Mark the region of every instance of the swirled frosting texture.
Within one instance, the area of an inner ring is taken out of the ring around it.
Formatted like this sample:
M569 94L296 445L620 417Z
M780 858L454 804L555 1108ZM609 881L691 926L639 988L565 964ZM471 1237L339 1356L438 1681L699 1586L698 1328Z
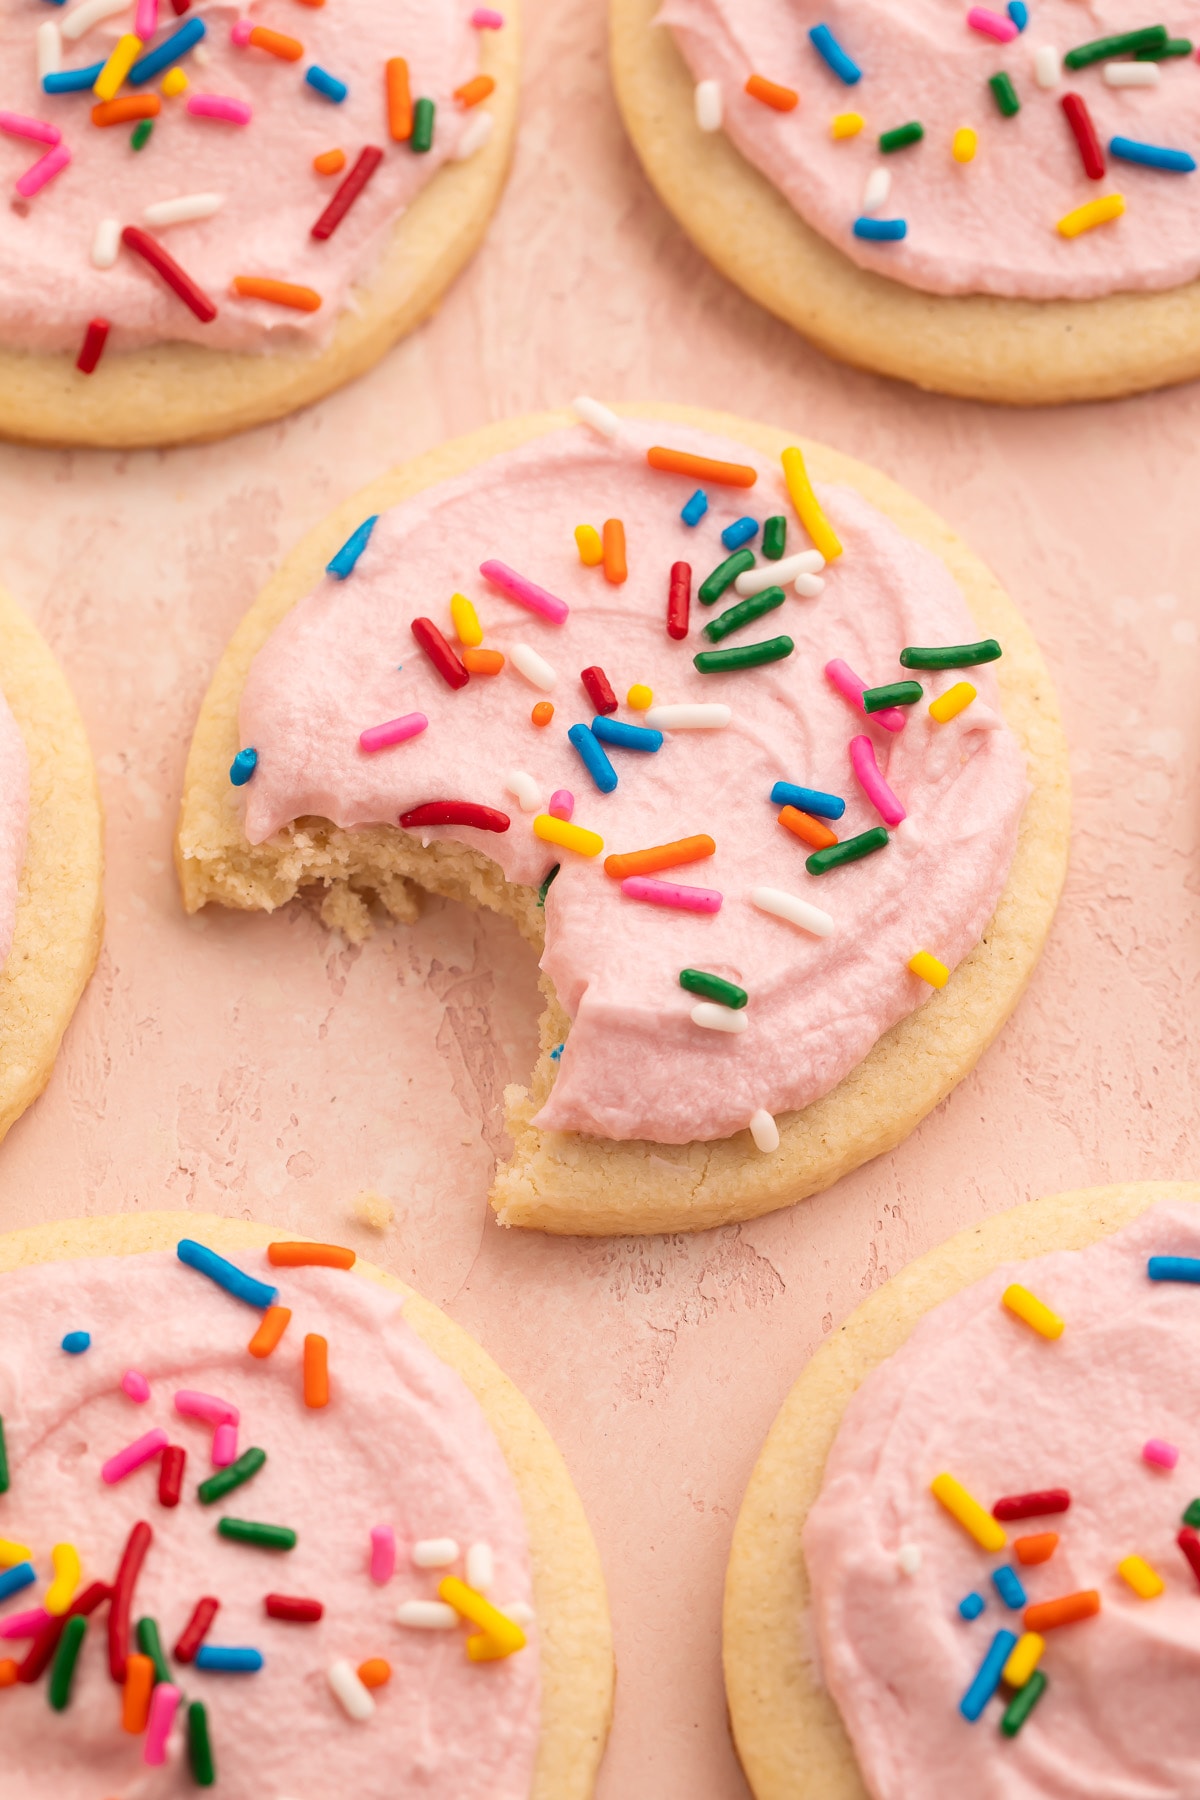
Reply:
M241 698L240 736L260 757L246 794L246 835L258 844L299 816L320 815L344 827L391 822L425 800L467 798L510 814L506 833L432 827L495 859L509 881L535 886L560 862L546 899L544 967L573 1024L539 1125L611 1138L684 1142L732 1135L758 1111L798 1108L830 1090L928 992L905 966L919 947L955 965L979 939L1004 884L1027 787L1022 753L1000 716L991 671L978 670L979 700L948 727L935 726L922 705L898 738L864 720L825 680L825 662L841 656L869 682L898 679L904 644L961 642L978 634L950 573L849 488L824 490L821 497L846 547L818 600L795 597L730 643L790 633L797 649L786 661L736 674L701 674L692 666L708 611L693 600L691 637L674 643L664 630L669 569L684 558L699 578L726 555L718 532L740 514L790 513L779 465L690 428L627 422L616 444L579 427L533 440L386 512L349 580L326 579L288 614L253 663ZM543 806L560 787L576 795L574 822L602 834L608 854L706 832L717 853L666 878L721 891L724 905L711 917L663 909L629 899L599 865L539 840L504 784L513 769L529 774ZM850 774L849 741L866 732L910 819L873 858L815 879L805 872L806 848L779 825L768 795L780 778L846 796L841 837L880 823ZM633 682L649 684L658 703L727 702L733 718L727 730L669 732L658 754L611 751L620 782L610 795L597 792L566 736L593 715L579 672L598 663L621 698ZM552 725L533 727L530 706L542 697L512 667L452 692L411 639L413 616L430 615L450 634L449 598L458 589L475 599L490 647L531 646L557 670ZM712 489L709 515L692 531L679 518L695 481L649 470L644 450L657 441L758 467L753 490ZM749 990L748 1030L736 1037L695 1026L678 973L689 966L718 974ZM503 560L570 603L566 625L550 625L490 588L478 571L486 558ZM579 563L573 527L614 517L625 522L630 578L620 587ZM821 940L754 909L748 895L759 884L790 890L834 915L834 934ZM429 717L425 733L378 755L358 749L363 728L416 710ZM789 548L807 544L793 518ZM954 677L933 676L929 698Z
M0 690L0 969L5 964L12 943L20 875L24 861L28 827L29 791L29 766L24 740Z
M848 1406L803 1536L823 1670L874 1800L958 1800L1160 1800L1200 1791L1200 1746L1195 1727L1195 1693L1200 1664L1200 1592L1175 1540L1184 1510L1197 1492L1200 1291L1193 1286L1150 1282L1146 1260L1156 1254L1200 1256L1200 1224L1193 1206L1164 1203L1095 1246L1000 1269L930 1312L904 1346L867 1378ZM1023 1628L992 1587L990 1571L1006 1561L1016 1566L1030 1604L1088 1588L1102 1594L1098 1616L1048 1632L1041 1665L1049 1684L1028 1724L1010 1741L998 1731L999 1700L973 1725L956 1709L997 1630ZM1008 1524L1009 1548L987 1556L933 1500L928 1484L947 1469L988 1509L1002 1496L1064 1486L1073 1497L1069 1512ZM1013 1281L1024 1284L1066 1321L1060 1340L1043 1340L1001 1307L1001 1293ZM1117 1575L1117 1563L1134 1553L1147 1560L1167 1584L1160 1599L1140 1600ZM1011 1553L1013 1537L1050 1530L1061 1536L1050 1561L1023 1568ZM1142 1461L1142 1444L1153 1435L1181 1448L1179 1467L1170 1475ZM970 1625L957 1614L958 1601L974 1589L987 1597L987 1610ZM896 1566L902 1544L921 1548L921 1569L908 1578Z
M71 17L35 0L0 0L0 108L55 124L73 160L33 198L0 209L0 343L13 350L77 350L87 321L99 315L112 321L111 347L127 350L172 340L195 341L213 349L259 352L327 341L356 284L368 279L390 229L455 147L464 125L452 91L477 71L477 51L468 0L331 0L319 9L278 0L196 0L184 18L200 17L208 28L200 50L179 59L191 83L187 94L163 100L152 138L140 155L130 152L130 126L94 127L91 91L46 96L37 77L33 36L39 23ZM97 224L105 217L140 226L147 205L198 193L219 193L224 205L211 218L154 229L154 234L219 308L216 319L204 325L139 258L124 250L110 270L95 269L90 256ZM408 59L414 95L434 98L437 108L433 148L423 155L388 137L383 65L393 55ZM350 165L368 143L384 150L384 161L330 239L319 243L309 233L343 178L315 173L313 156L341 146ZM230 294L234 275L267 276L312 287L323 297L320 310L307 314ZM85 67L105 58L134 21L131 6L65 45L64 67ZM231 26L242 18L301 40L306 54L297 62L231 43ZM248 126L188 114L187 101L196 92L229 96L253 108ZM46 146L0 133L0 176L10 187ZM335 105L306 84L304 71L315 63L348 84L344 102ZM184 23L163 0L151 48ZM121 93L158 93L160 78Z
M0 1396L11 1467L11 1490L0 1498L0 1535L33 1546L39 1577L48 1578L51 1545L72 1542L83 1557L83 1584L112 1578L130 1528L145 1519L155 1534L136 1588L133 1617L155 1617L168 1653L202 1594L221 1600L209 1642L260 1648L266 1665L254 1676L221 1675L173 1664L178 1685L207 1705L222 1800L344 1794L374 1800L417 1792L434 1800L528 1800L539 1731L539 1687L536 1644L500 1663L469 1665L462 1631L416 1632L393 1622L400 1600L436 1597L437 1572L413 1569L408 1552L414 1539L445 1536L494 1546L497 1600L530 1602L528 1542L515 1485L487 1421L464 1385L404 1321L399 1297L351 1275L315 1269L272 1271L260 1251L236 1259L251 1273L278 1286L294 1317L277 1351L261 1362L245 1350L260 1316L166 1254L40 1265L3 1278L2 1315L9 1321ZM106 1611L89 1628L67 1713L49 1714L42 1685L6 1690L0 1780L6 1800L175 1800L196 1790L177 1754L160 1770L144 1766L141 1741L120 1730L120 1694L108 1675ZM268 1461L250 1483L209 1507L195 1501L195 1485L210 1474L210 1428L174 1412L172 1395L184 1387L230 1399L241 1411L239 1448L263 1447ZM183 1502L171 1512L157 1504L157 1460L110 1488L100 1482L101 1462L158 1425L188 1451ZM325 1671L334 1660L383 1656L393 1668L371 1721L351 1723L329 1691ZM301 1391L302 1337L312 1330L328 1337L332 1400L323 1412L305 1409ZM225 1515L292 1526L300 1536L289 1554L256 1549L217 1537L217 1518ZM320 1598L326 1614L315 1626L269 1620L262 1601L271 1592ZM395 1578L384 1587L369 1580L370 1530L391 1523L400 1549ZM151 1382L151 1401L137 1406L119 1388L131 1366ZM57 1347L68 1330L90 1330L92 1349L72 1358ZM40 1599L45 1582L0 1605L0 1622ZM0 1644L0 1654L22 1656L27 1645Z
M1165 21L1153 0L1040 0L1030 5L1028 29L1007 44L967 27L968 0L916 0L904 6L888 0L665 0L658 18L672 30L694 77L719 81L724 96L724 128L739 151L771 180L801 217L857 264L932 293L1083 299L1120 291L1171 288L1200 276L1200 174L1177 176L1111 159L1103 182L1088 180L1060 102L1065 92L1084 97L1104 147L1117 135L1200 155L1200 80L1193 56L1164 60L1158 87L1119 90L1105 85L1101 63L1064 75L1053 91L1039 88L1034 76L1034 55L1041 45L1064 52L1091 39ZM908 221L904 241L874 244L852 236L870 171L883 166L892 176L890 197L878 215ZM1057 232L1057 220L1089 200L1113 191L1124 194L1127 210L1120 220L1068 241ZM809 41L808 30L824 22L863 72L861 81L849 87L833 74ZM796 111L778 114L743 92L752 72L795 89L802 97ZM895 154L879 154L879 133L914 120L924 124L925 141ZM1022 104L1016 117L1002 118L988 86L990 76L1008 72ZM978 131L978 152L970 164L956 163L950 150L954 132L965 124ZM831 118L855 110L867 121L859 136L834 141ZM1194 16L1186 9L1173 23L1194 34Z

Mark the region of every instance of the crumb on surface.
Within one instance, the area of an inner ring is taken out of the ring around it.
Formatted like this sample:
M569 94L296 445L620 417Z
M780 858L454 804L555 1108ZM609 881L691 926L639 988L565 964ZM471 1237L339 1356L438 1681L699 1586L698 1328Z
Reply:
M395 1208L391 1202L374 1191L364 1191L355 1197L352 1203L352 1212L357 1221L375 1230L383 1232L393 1221Z

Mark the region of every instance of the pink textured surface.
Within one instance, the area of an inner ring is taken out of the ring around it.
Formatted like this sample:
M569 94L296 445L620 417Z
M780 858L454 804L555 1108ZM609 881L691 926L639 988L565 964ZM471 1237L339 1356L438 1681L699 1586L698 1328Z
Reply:
M620 131L607 82L598 0L533 0L524 127L512 182L483 253L429 325L358 385L286 424L206 449L119 457L0 449L0 578L23 600L57 649L79 693L98 756L109 817L109 933L100 969L75 1021L49 1091L0 1148L0 1225L139 1207L200 1206L348 1241L414 1282L477 1335L534 1402L558 1439L596 1528L612 1591L621 1681L601 1800L745 1800L726 1732L718 1643L720 1591L729 1536L746 1478L777 1405L810 1350L886 1275L965 1224L1035 1193L1088 1183L1192 1174L1200 1069L1197 793L1200 527L1192 472L1200 399L1194 388L1109 407L1023 415L935 399L830 365L704 265L649 193ZM901 1149L789 1213L691 1239L581 1243L499 1232L485 1200L500 1086L529 1066L537 1007L532 956L501 923L435 902L420 923L349 952L304 913L182 918L170 868L170 838L189 728L219 650L268 573L308 525L390 463L491 419L562 401L583 387L603 397L692 401L795 427L876 464L938 507L992 563L1039 633L1064 699L1076 781L1075 853L1063 907L1030 993L982 1065ZM397 1224L382 1242L347 1221L350 1197L367 1187L394 1199Z

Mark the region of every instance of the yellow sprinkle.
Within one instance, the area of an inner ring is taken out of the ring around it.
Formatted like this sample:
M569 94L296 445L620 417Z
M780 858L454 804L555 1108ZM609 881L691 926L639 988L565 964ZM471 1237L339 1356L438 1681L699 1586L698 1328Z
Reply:
M44 1598L45 1610L56 1617L67 1610L77 1590L81 1573L81 1561L77 1551L72 1544L60 1544L53 1547L51 1554L55 1574Z
M635 684L628 690L626 701L629 708L636 711L647 711L653 703L653 690L647 686L642 684Z
M1039 1664L1045 1645L1045 1639L1037 1633L1028 1632L1021 1635L1005 1663L1002 1674L1003 1681L1012 1688L1019 1689L1025 1687Z
M942 695L929 704L928 711L938 724L947 722L955 717L969 706L977 696L977 690L970 682L962 681L956 683Z
M817 550L830 562L842 554L842 546L818 503L809 480L803 455L798 447L790 447L782 453L782 466L790 497L800 520Z
M576 527L574 534L581 562L588 567L601 565L603 559L603 546L601 536L592 525L583 524Z
M470 600L461 593L456 592L451 599L450 605L452 619L459 642L466 647L479 647L483 641L483 631L475 608Z
M1141 1599L1149 1600L1160 1596L1164 1591L1164 1582L1153 1568L1140 1556L1131 1555L1118 1564L1118 1573Z
M143 48L142 42L136 35L126 33L120 37L95 82L93 91L100 101L107 101L114 98Z
M575 852L586 857L594 857L604 848L604 841L601 836L589 830L547 814L536 816L533 822L533 833L541 840Z
M1124 197L1119 194L1109 194L1090 201L1073 210L1059 220L1057 227L1060 234L1068 238L1073 238L1099 225L1121 216L1125 209Z
M954 159L961 164L970 163L975 157L977 146L977 134L972 127L962 126L955 131L952 141L952 152Z
M457 1578L452 1576L443 1579L438 1586L439 1597L469 1622L479 1627L482 1643L475 1637L468 1639L467 1652L471 1661L493 1660L509 1655L526 1647L526 1636L520 1626L497 1609L482 1595Z
M1064 1321L1028 1290L1019 1284L1013 1284L1007 1288L1002 1296L1002 1304L1019 1319L1044 1338L1054 1340L1062 1336L1064 1329Z
M854 137L863 129L865 121L862 115L856 112L846 112L833 116L830 127L832 137L839 140Z
M11 1540L0 1538L0 1567L11 1567L33 1560L33 1550L29 1547Z
M949 978L950 971L942 962L927 951L918 951L909 961L907 966L912 973L935 988L939 989L945 986Z
M1007 1535L1001 1526L969 1493L954 1477L946 1472L937 1476L931 1484L931 1491L936 1499L985 1551L995 1554L1007 1545Z
M170 69L164 77L161 86L162 93L168 97L176 97L186 91L189 85L188 77L182 68L177 65Z

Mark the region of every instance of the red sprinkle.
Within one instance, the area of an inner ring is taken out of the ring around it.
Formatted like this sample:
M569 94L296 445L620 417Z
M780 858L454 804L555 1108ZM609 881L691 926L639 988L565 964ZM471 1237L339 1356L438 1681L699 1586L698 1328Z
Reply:
M592 703L594 711L605 716L617 711L618 702L615 694L603 670L596 664L581 671L581 681Z
M997 1520L1008 1521L1047 1514L1064 1512L1069 1509L1071 1502L1069 1492L1063 1488L1031 1492L1022 1495L1005 1497L997 1501L992 1509L993 1515Z
M445 682L453 689L460 689L469 683L469 673L434 622L424 617L417 617L411 623L412 634Z
M148 1523L140 1520L131 1530L113 1583L108 1616L108 1641L110 1674L117 1685L123 1685L126 1677L133 1595L142 1564L153 1538L152 1529Z
M180 1500L187 1453L182 1446L169 1445L161 1454L158 1496L161 1506L172 1508L178 1505Z
M444 824L472 826L480 829L496 832L508 831L510 824L510 817L501 811L470 802L447 800L425 803L400 815L398 824L405 829Z
M175 1660L182 1663L191 1663L209 1631L221 1603L214 1597L203 1597L197 1603L175 1646L173 1654Z
M383 151L375 146L366 146L361 150L357 159L311 230L311 237L325 241L332 235L383 159Z
M183 16L189 9L191 4L191 0L172 0L172 5L174 13L178 16Z
M1194 1528L1184 1527L1178 1533L1177 1542L1198 1582L1200 1582L1200 1534Z
M68 1619L74 1616L88 1616L111 1597L111 1591L107 1583L95 1582L83 1591L63 1614L52 1619L35 1638L29 1650L17 1670L17 1681L30 1684L38 1680L52 1660Z
M163 245L149 233L136 226L126 226L122 232L122 243L148 263L202 323L211 322L217 315L217 307L198 285L175 261Z
M102 318L97 318L90 321L86 328L84 339L75 365L82 374L89 375L94 371L102 355L110 328L110 322Z
M1103 180L1106 170L1103 151L1086 103L1078 93L1068 93L1062 96L1061 105L1077 144L1085 172L1091 180Z
M690 565L683 561L672 564L670 575L667 615L667 632L671 638L678 641L684 639L688 635L692 570Z
M315 1600L272 1594L267 1594L264 1602L267 1615L275 1619L299 1623L315 1623L322 1618L324 1611L323 1603Z

